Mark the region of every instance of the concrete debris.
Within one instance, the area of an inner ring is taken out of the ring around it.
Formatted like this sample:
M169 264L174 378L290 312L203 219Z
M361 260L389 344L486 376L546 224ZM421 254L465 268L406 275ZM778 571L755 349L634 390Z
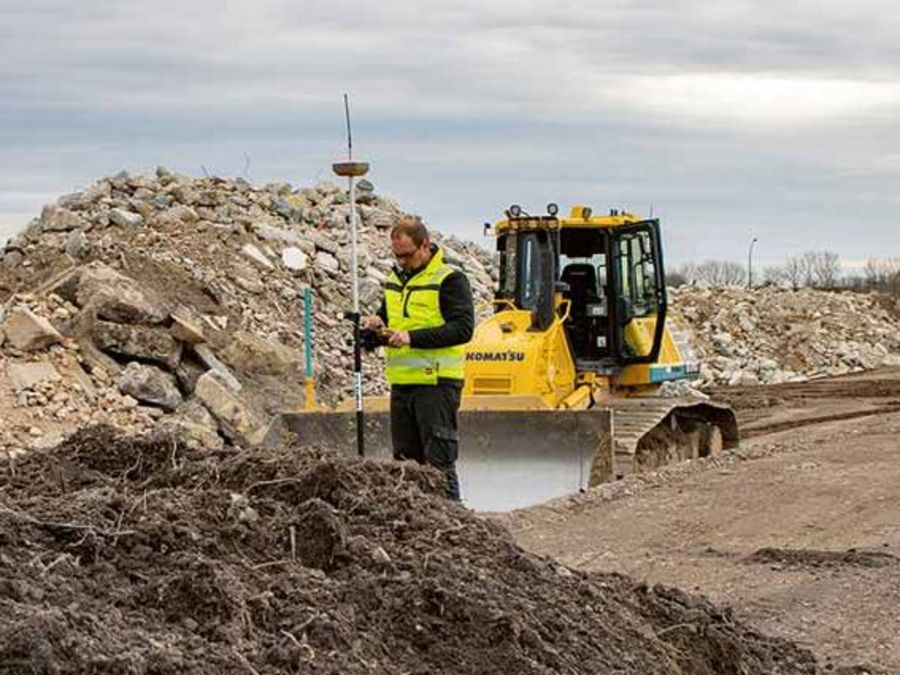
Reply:
M316 267L324 273L330 275L337 275L340 271L340 265L338 259L333 255L324 251L317 251L315 258Z
M161 364L172 370L177 366L181 356L182 346L166 329L147 326L121 324L98 320L93 327L93 339L97 346L104 351L121 357L151 361Z
M121 323L144 323L155 324L164 322L169 314L163 302L150 291L141 288L138 282L102 263L92 262L81 269L77 279L75 301L81 308L90 307L98 318Z
M307 269L308 265L308 256L300 249L293 246L288 246L282 252L282 264L288 269L294 272L301 272Z
M263 270L274 270L274 265L257 246L247 243L241 249L241 254L246 258Z
M190 178L160 168L153 176L120 175L102 179L85 191L59 198L0 252L0 383L17 401L0 430L0 450L23 451L34 445L29 427L55 434L86 423L108 423L135 431L163 428L190 437L194 447L215 447L224 435L247 443L268 425L265 415L304 403L304 383L298 372L305 346L302 292L308 286L313 291L312 336L317 401L329 406L352 395L352 330L344 314L351 306L349 207L346 190L328 182L304 189L277 182L259 188L242 179ZM873 295L806 291L679 288L671 290L672 329L688 360L701 364L699 385L783 382L900 363L900 311L883 306ZM406 213L361 180L359 246L360 299L364 315L376 312L393 262L387 230ZM490 298L497 279L494 254L477 245L434 233L449 262L466 272L478 304ZM52 364L59 374L17 389L11 381L10 363L27 363L27 350L40 350L40 361ZM376 356L364 359L364 394L386 393L382 362ZM150 397L132 381L139 367L167 383L164 403ZM172 389L212 417L199 421L178 406ZM667 394L691 395L696 389L688 383L666 385Z
M138 213L129 212L122 209L111 209L108 215L110 223L125 228L137 228L143 223L143 216Z
M298 367L300 362L300 354L285 346L246 331L237 331L232 336L228 344L222 352L222 359L227 363L240 372L265 374L270 375L287 375Z
M237 442L245 441L254 431L257 427L253 414L245 402L234 392L226 384L215 371L209 371L198 379L194 393L197 398L211 413L218 423L223 434L230 439Z
M183 403L183 398L177 386L175 376L154 366L131 362L117 377L116 382L121 392L131 396L141 402L158 406L168 411L174 411Z
M193 351L202 363L209 369L215 372L220 380L234 392L239 392L242 388L240 381L235 377L224 363L219 359L215 355L209 347L203 344L194 346Z
M77 213L58 205L46 205L43 210L39 222L40 229L44 232L64 232L76 229L81 229L85 230L90 228L90 224L82 217Z
M90 244L86 235L81 230L72 230L67 237L65 245L65 252L75 259L80 259L86 256L90 248Z
M3 325L5 340L12 347L25 352L41 350L59 342L63 339L60 334L47 319L36 314L26 306L20 305L10 312Z
M202 328L200 325L189 317L182 316L178 314L171 314L172 324L170 331L173 337L181 342L191 345L202 343L205 339Z
M742 386L804 381L811 378L840 375L894 364L900 351L900 312L890 309L877 295L847 291L841 292L808 289L792 290L770 287L756 289L679 287L670 291L670 301L675 323L688 329L680 342L700 365L699 386L716 385Z

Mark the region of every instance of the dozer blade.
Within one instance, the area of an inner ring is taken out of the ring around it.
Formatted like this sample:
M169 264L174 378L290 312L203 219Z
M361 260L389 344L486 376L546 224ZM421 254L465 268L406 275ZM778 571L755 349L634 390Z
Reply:
M460 437L459 477L464 504L478 511L504 511L530 506L586 489L589 485L610 480L613 474L613 449L610 432L611 412L607 409L571 411L502 411L464 410L459 413ZM355 413L350 412L298 412L283 414L284 423L304 443L328 445L347 453L356 453ZM392 458L388 412L366 413L366 456L378 459Z

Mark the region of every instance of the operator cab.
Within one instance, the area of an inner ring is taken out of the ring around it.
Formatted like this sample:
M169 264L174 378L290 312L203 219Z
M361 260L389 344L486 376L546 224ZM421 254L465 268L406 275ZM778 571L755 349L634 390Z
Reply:
M589 364L593 365L592 370L610 360L613 337L611 333L609 278L607 267L609 240L607 231L599 229L562 229L559 233L559 282L558 289L570 304L568 328L569 340L580 369Z
M576 214L577 207L572 210L573 217L562 219L551 216L508 215L508 226L497 231L497 248L500 255L500 282L497 298L511 300L518 308L532 311L532 330L545 330L568 308L569 315L564 327L579 370L607 373L624 364L653 362L658 356L664 329L666 301L658 221L624 217L614 212L609 216L592 217L586 208Z

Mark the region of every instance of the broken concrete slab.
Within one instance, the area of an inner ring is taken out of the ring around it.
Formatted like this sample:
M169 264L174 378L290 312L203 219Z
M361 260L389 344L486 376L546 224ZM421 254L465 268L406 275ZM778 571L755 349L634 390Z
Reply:
M301 272L307 269L308 265L308 256L300 249L293 246L289 246L284 249L281 254L282 262L285 267L293 272Z
M158 406L169 412L175 411L183 402L183 397L178 389L174 375L165 372L154 366L132 362L116 377L116 383L122 393L129 395L141 402Z
M197 381L208 369L191 359L193 358L183 357L176 368L175 373L177 379L181 387L182 391L190 393L195 389Z
M254 225L254 233L261 239L267 241L276 241L295 246L300 245L304 239L298 234L291 231L263 224Z
M253 244L247 243L242 247L240 251L243 256L262 269L267 270L274 270L274 265L270 259L257 247Z
M194 394L199 401L206 407L217 421L222 432L230 439L236 441L241 441L255 430L257 426L253 415L248 407L232 389L224 382L216 371L210 371L200 377L197 383Z
M337 255L342 248L340 243L333 238L322 232L312 232L309 237L313 242L316 248L333 255Z
M156 362L164 365L170 370L174 370L178 364L181 356L182 345L166 329L147 326L115 323L106 321L96 321L93 327L93 339L99 348L109 353L127 357Z
M236 331L231 337L229 342L221 353L222 359L236 370L243 372L249 372L270 375L283 375L295 370L300 361L300 354L284 345L273 340L263 338L256 334L245 331Z
M217 373L220 378L232 391L237 392L241 391L242 385L229 369L212 351L207 345L203 344L193 345L192 349L203 365Z
M82 230L72 230L66 238L65 250L68 255L75 259L83 258L90 250L91 246L87 237Z
M137 228L142 224L144 219L141 214L127 211L120 209L111 209L109 212L109 218L110 222L124 228Z
M199 323L185 316L178 314L172 314L171 318L173 322L170 331L174 338L182 342L190 345L203 343L205 339L202 328Z
M13 347L22 351L37 351L58 343L62 341L62 336L47 319L36 314L24 305L20 305L11 311L3 325L6 341Z
M75 229L80 229L85 230L91 227L90 223L80 216L79 214L55 204L49 204L43 207L40 219L39 224L41 230L47 232L63 232Z
M191 397L182 404L176 411L177 415L191 422L205 427L215 432L218 426L216 420L205 406L198 400L194 397Z
M79 272L74 300L77 305L91 308L99 318L119 323L144 323L155 324L164 322L169 317L169 310L161 299L148 290L142 289L136 281L99 262L95 262L87 265Z

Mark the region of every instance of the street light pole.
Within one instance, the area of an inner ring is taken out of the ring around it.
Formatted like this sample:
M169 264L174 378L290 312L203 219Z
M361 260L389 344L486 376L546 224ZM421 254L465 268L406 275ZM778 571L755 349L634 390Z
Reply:
M748 254L748 284L747 288L752 290L752 255L754 246L758 241L756 237L753 237L750 243Z

